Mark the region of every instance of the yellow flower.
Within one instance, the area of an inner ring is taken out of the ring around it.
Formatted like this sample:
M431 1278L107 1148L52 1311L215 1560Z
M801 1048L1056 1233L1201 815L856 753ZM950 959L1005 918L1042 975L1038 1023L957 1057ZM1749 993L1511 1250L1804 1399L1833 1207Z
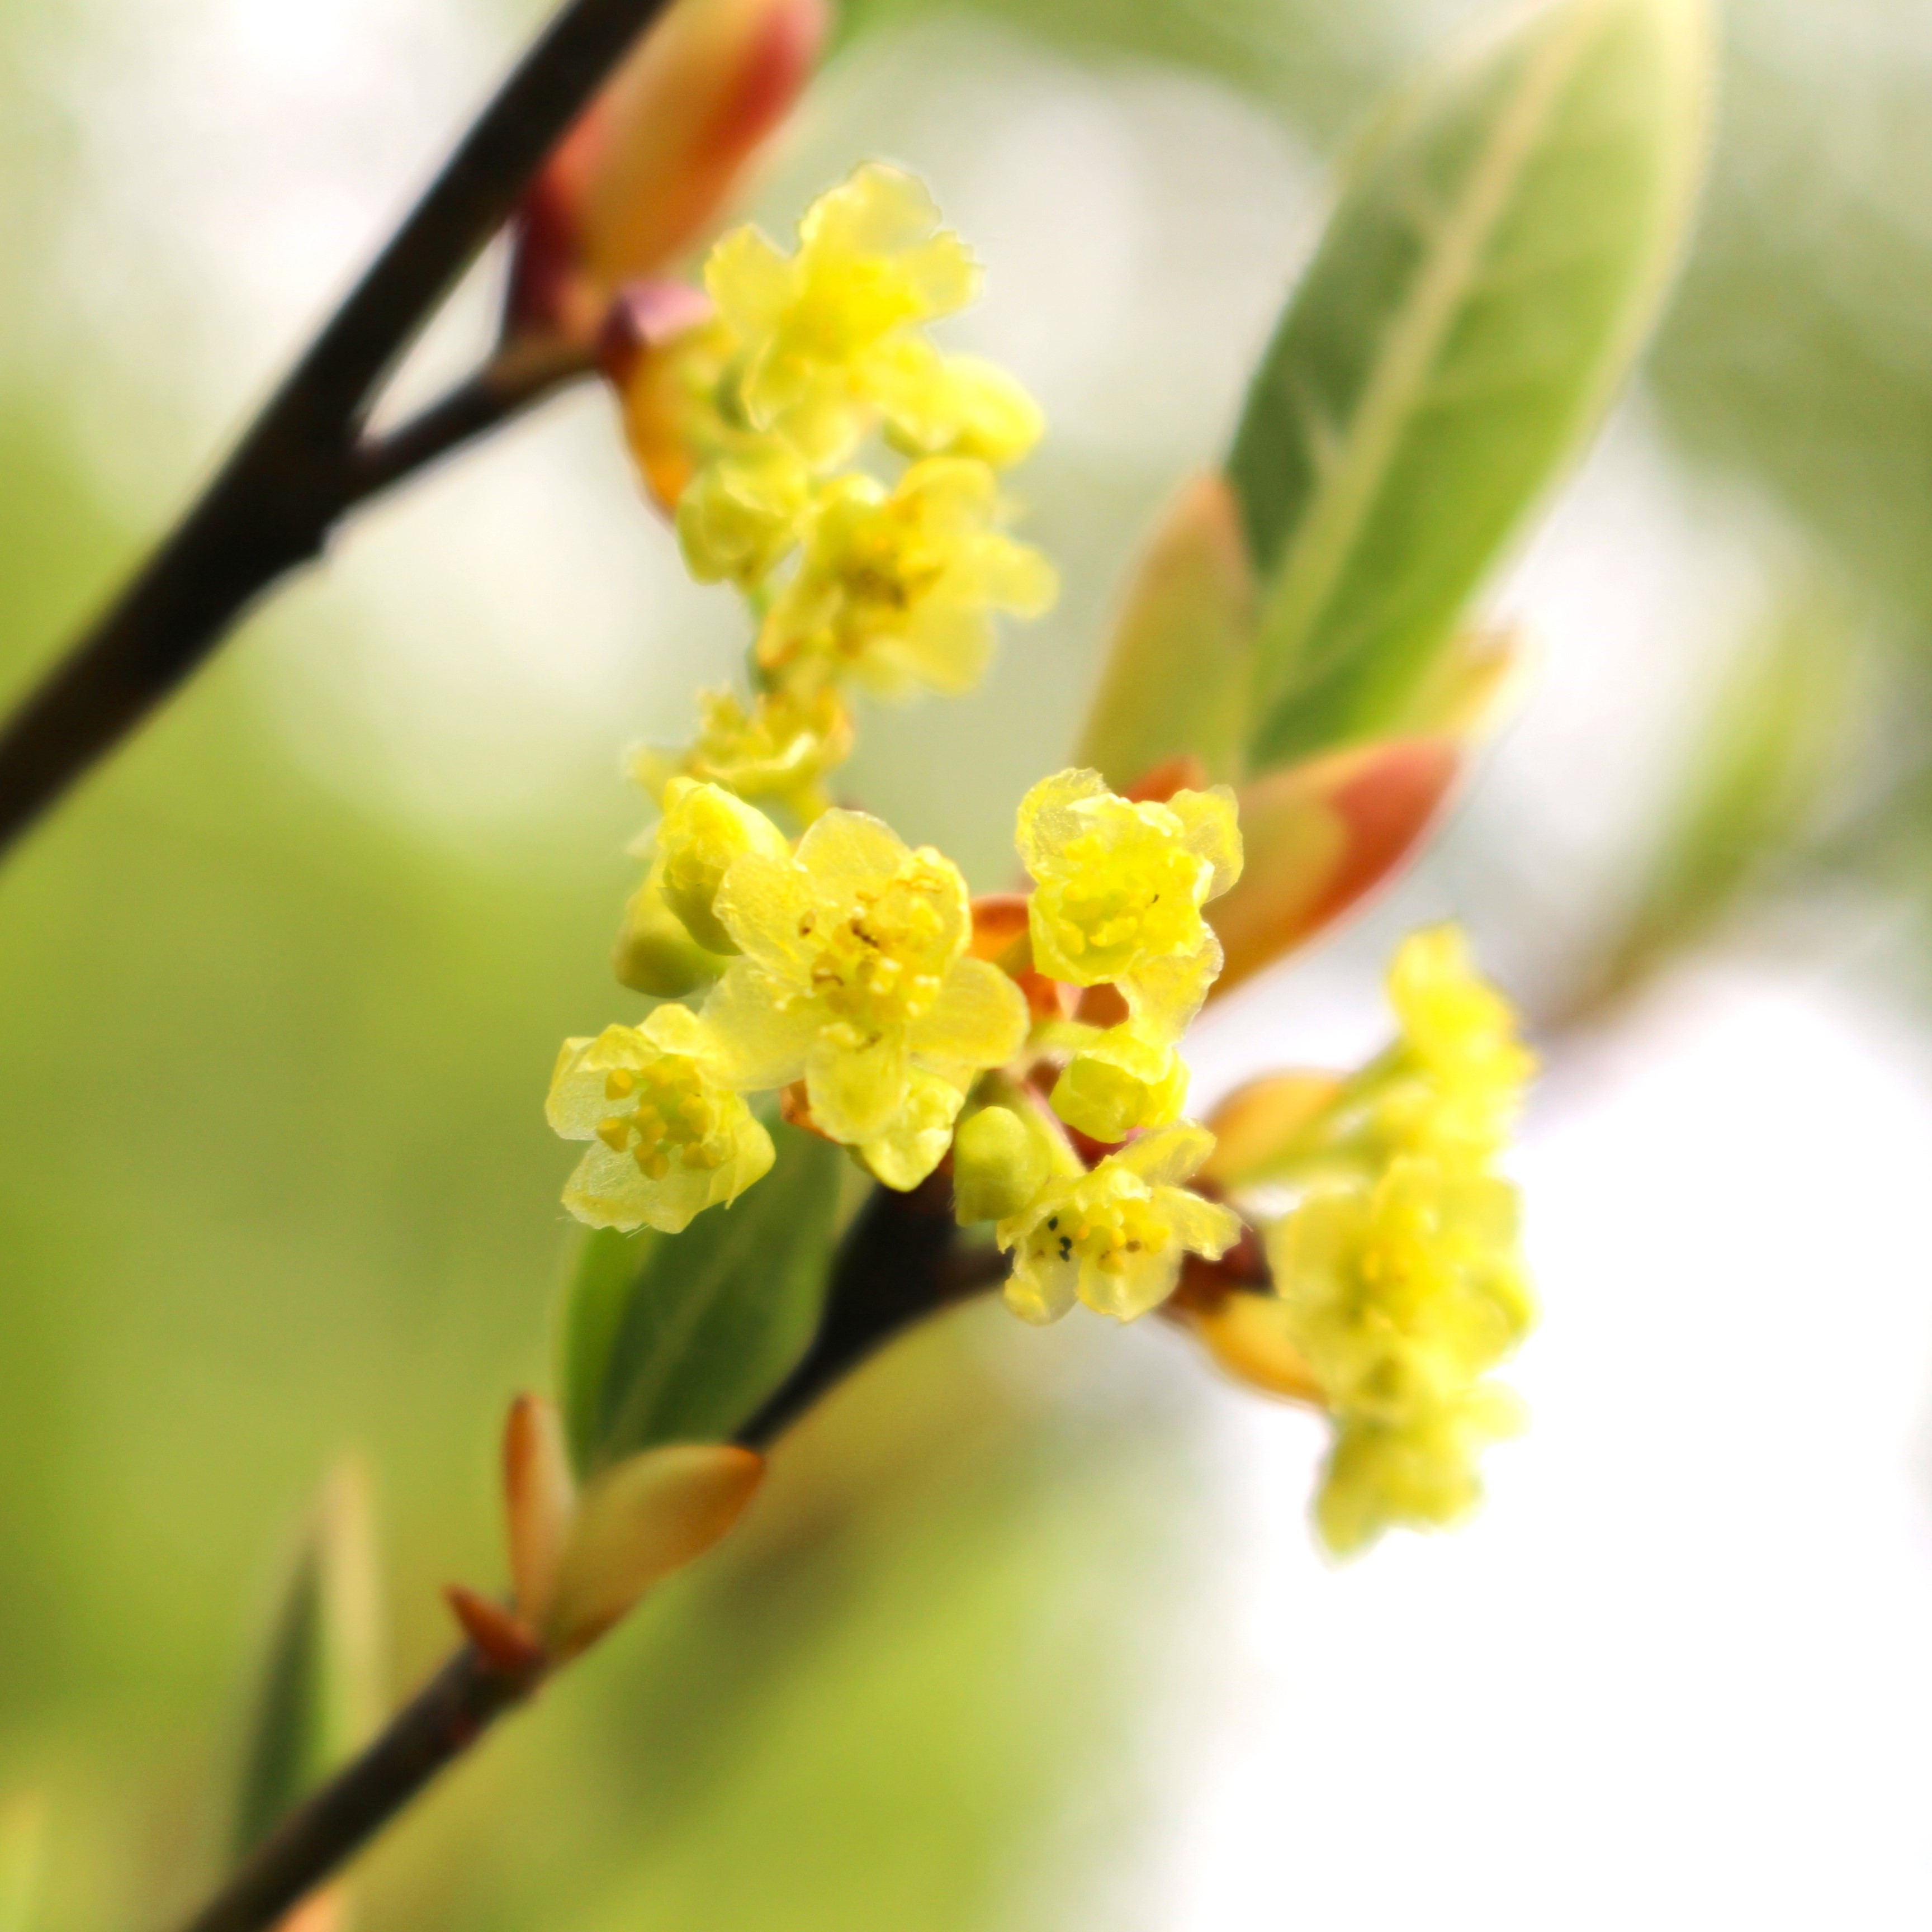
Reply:
M1476 1460L1484 1448L1516 1433L1521 1422L1517 1406L1505 1391L1486 1386L1420 1419L1395 1427L1351 1421L1342 1425L1330 1452L1316 1508L1316 1525L1327 1546L1336 1555L1350 1555L1366 1548L1390 1527L1447 1528L1466 1517L1480 1502L1483 1490Z
M880 696L899 697L921 686L952 694L969 689L981 676L992 650L994 610L1030 617L1043 614L1057 596L1057 575L1042 554L1004 535L994 526L998 507L996 478L984 462L948 457L914 464L890 492L868 476L844 476L825 488L809 524L801 567L768 610L758 643L758 660L768 670L806 681L852 675Z
M814 1125L834 1140L856 1147L878 1177L900 1190L917 1184L941 1160L972 1073L1010 1060L1022 1045L1029 1021L1025 1000L1012 981L992 964L966 956L970 920L964 882L952 864L930 848L910 850L878 820L835 808L814 822L790 857L752 852L731 865L713 902L716 916L743 957L729 968L703 1009L716 1078L740 1091L780 1087L803 1077Z
M744 799L772 797L807 823L826 807L823 781L850 755L853 735L850 717L836 692L829 688L807 696L784 691L759 693L750 710L728 688L700 692L700 729L694 744L680 754L644 749L632 754L632 772L653 796L662 800L670 781L680 776L717 784Z
M1130 802L1112 794L1097 772L1074 769L1036 784L1020 806L1017 842L1021 857L1038 886L1031 900L1030 928L1035 964L1050 976L1087 986L1110 982L1119 986L1144 1035L1172 1040L1192 1016L1220 969L1220 947L1201 913L1204 904L1227 890L1239 877L1243 859L1234 796L1228 787L1178 792L1165 803Z
M1282 1330L1342 1430L1328 1481L1342 1480L1346 1498L1334 1505L1337 1521L1358 1525L1439 1522L1417 1498L1474 1499L1479 1489L1468 1457L1480 1432L1504 1414L1506 1399L1481 1379L1520 1342L1534 1320L1534 1305L1520 1252L1516 1192L1504 1180L1415 1156L1396 1159L1376 1181L1318 1190L1270 1232L1268 1244ZM1400 1472L1401 1485L1379 1492L1371 1481L1376 1472Z
M664 816L653 835L656 859L652 873L664 902L701 946L715 954L729 954L739 950L714 910L714 902L726 874L737 859L750 852L782 861L789 856L789 842L765 815L719 786L681 778L671 780L664 793Z
M1187 1253L1218 1259L1240 1237L1241 1223L1236 1214L1178 1185L1196 1172L1213 1148L1213 1138L1204 1128L1184 1122L1148 1133L1108 1156L1089 1172L1052 1178L1026 1208L997 1225L997 1239L1015 1258L1005 1294L1009 1306L1028 1321L1043 1324L1060 1319L1078 1298L1098 1312L1126 1322L1149 1312L1172 1294Z
M812 476L804 463L788 446L772 439L760 439L745 448L719 456L700 467L676 500L676 520L680 546L692 576L700 582L734 581L746 590L758 586L796 544L812 499Z
M1520 1110L1523 1088L1536 1070L1535 1058L1520 1042L1515 1015L1505 998L1475 972L1465 935L1451 925L1416 932L1402 944L1390 967L1388 991L1402 1030L1401 1041L1390 1057L1373 1103L1380 1128L1396 1145L1481 1163L1499 1153Z
M596 1038L566 1041L554 1074L546 1113L552 1128L566 1139L593 1142L567 1185L563 1202L572 1214L591 1226L630 1230L644 1225L666 1233L680 1232L702 1210L732 1200L769 1171L775 1155L770 1137L738 1096L712 1084L700 1066L705 1042L694 1016L682 1007L666 1006L653 1013L641 1028L612 1026Z
M798 254L788 257L753 227L740 228L719 240L706 264L705 282L721 316L742 344L745 360L740 387L746 414L754 428L778 431L816 467L826 467L846 456L875 418L884 394L904 389L908 378L904 346L917 325L963 308L979 292L980 268L958 236L940 227L940 213L922 184L897 169L870 162L815 202L802 221Z
M1178 1120L1185 1104L1190 1078L1185 1064L1170 1043L1130 1021L1108 1030L1074 1056L1053 1088L1051 1105L1062 1120L1099 1142L1109 1144L1121 1141L1137 1129L1164 1126Z
M1045 420L1036 404L1018 380L994 364L972 356L940 356L922 340L910 345L898 379L884 386L887 413L886 441L909 456L951 455L978 458L998 468L1008 467L1028 454L1044 433Z

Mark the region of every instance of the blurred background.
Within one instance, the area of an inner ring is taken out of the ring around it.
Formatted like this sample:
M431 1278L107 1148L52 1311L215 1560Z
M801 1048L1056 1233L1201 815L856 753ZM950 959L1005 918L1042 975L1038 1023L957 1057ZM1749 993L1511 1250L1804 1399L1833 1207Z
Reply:
M1708 208L1687 276L1650 362L1492 602L1531 644L1532 672L1450 836L1342 943L1233 1000L1198 1040L1203 1100L1256 1070L1376 1043L1394 934L1453 909L1536 1020L1549 1062L1520 1162L1546 1322L1516 1376L1532 1432L1492 1456L1484 1513L1450 1538L1398 1538L1341 1570L1313 1553L1304 1522L1319 1432L1223 1386L1157 1325L1041 1335L985 1306L897 1350L791 1442L747 1530L510 1727L385 1844L358 1876L369 1932L1244 1932L1440 1925L1924 1925L1932 1912L1932 17L1917 0L1731 0L1724 98ZM640 506L599 394L568 398L358 525L324 573L278 602L0 875L0 1794L39 1794L48 1820L45 1931L160 1924L206 1882L226 1844L242 1713L278 1576L309 1497L345 1450L372 1472L386 1568L390 1673L400 1691L448 1642L436 1590L497 1576L494 1436L514 1390L542 1382L571 1156L548 1136L540 1099L556 1044L638 1004L611 985L607 950L643 814L620 754L640 738L676 740L692 691L728 672L742 621ZM1138 530L1190 467L1222 448L1244 379L1324 209L1327 167L1366 106L1480 0L868 0L766 175L753 211L775 229L860 158L904 161L991 265L988 298L952 339L1010 365L1045 402L1053 433L1022 476L1031 535L1060 560L1066 592L973 699L872 715L854 785L905 834L954 852L978 886L1009 866L1012 805L1067 748ZM0 683L22 684L102 597L205 472L544 10L534 0L0 0ZM412 380L454 364L487 326L480 275Z

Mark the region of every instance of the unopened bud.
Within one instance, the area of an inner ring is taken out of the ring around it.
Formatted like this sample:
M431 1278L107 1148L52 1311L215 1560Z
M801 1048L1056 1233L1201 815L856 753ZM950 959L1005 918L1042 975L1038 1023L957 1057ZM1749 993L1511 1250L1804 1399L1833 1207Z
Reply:
M1136 1130L1168 1125L1179 1118L1186 1097L1190 1076L1185 1064L1171 1046L1142 1036L1130 1024L1113 1028L1071 1060L1053 1089L1052 1106L1063 1120L1096 1141L1109 1145L1123 1141Z
M719 786L676 779L665 790L666 814L657 832L657 866L665 904L697 943L714 954L734 954L740 950L716 914L713 906L726 872L737 859L751 852L780 860L789 856L790 844L769 818Z
M828 24L825 0L679 0L640 42L548 161L524 202L509 298L509 328L560 334L588 348L596 344L609 304L626 284L660 273L688 251L724 212L748 162L794 104L809 76Z
M958 1130L952 1151L956 1219L963 1226L976 1222L1003 1220L1020 1212L1035 1198L1048 1177L1050 1157L1040 1131L1012 1108L994 1104L973 1114Z
M614 953L614 974L620 983L653 998L674 1000L706 985L721 974L727 962L700 945L665 902L661 880L655 868L628 904Z

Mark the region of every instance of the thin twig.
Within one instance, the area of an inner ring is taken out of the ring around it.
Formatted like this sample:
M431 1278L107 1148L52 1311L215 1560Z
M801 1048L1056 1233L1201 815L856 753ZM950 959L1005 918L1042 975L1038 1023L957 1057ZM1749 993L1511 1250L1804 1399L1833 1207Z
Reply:
M48 675L0 733L0 851L9 844L81 775L122 740L209 655L236 619L279 578L319 555L335 524L356 503L502 420L555 384L498 394L484 376L419 422L417 442L358 443L381 386L457 281L508 218L534 172L624 53L669 0L570 0L465 136L442 170L248 430L226 464L117 600Z
M504 1669L467 1644L456 1652L368 1748L293 1811L256 1849L182 1932L265 1932L349 1860L445 1768L536 1688L541 1673ZM737 1435L746 1446L767 1448L790 1424L897 1334L969 1292L949 1264L954 1234L949 1184L938 1179L907 1195L877 1188L841 1244L819 1335L798 1366Z
M512 345L478 372L391 431L364 440L350 452L347 461L352 502L361 502L419 472L479 435L504 423L559 388L593 370L595 358L570 344L535 343Z

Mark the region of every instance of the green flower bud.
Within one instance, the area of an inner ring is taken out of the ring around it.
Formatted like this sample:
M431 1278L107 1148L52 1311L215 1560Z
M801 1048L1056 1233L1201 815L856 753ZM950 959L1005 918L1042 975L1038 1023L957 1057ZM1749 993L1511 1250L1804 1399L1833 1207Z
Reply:
M1020 1213L1037 1195L1049 1175L1049 1156L1042 1136L1010 1107L994 1104L974 1114L958 1129L953 1144L955 1216L962 1226L976 1222L1001 1220Z

